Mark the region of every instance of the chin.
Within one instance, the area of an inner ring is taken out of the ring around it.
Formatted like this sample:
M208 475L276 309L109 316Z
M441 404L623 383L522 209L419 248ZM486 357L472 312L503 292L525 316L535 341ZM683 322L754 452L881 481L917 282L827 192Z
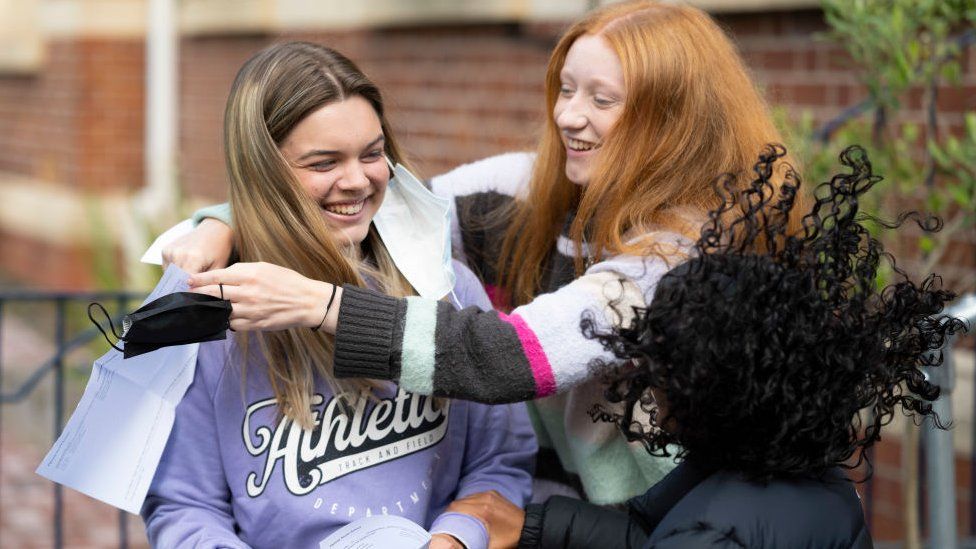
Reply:
M590 179L589 163L584 164L578 161L568 161L565 166L565 174L568 180L578 186L586 186Z
M340 228L332 227L330 232L338 245L342 247L349 247L361 245L368 235L368 225L364 226L356 226Z
M567 170L565 175L570 182L576 185L581 186L586 186L589 181L589 174L583 174L573 171Z
M343 233L343 239L344 243L348 243L349 245L358 246L368 237L368 225L362 227L358 226L346 229Z

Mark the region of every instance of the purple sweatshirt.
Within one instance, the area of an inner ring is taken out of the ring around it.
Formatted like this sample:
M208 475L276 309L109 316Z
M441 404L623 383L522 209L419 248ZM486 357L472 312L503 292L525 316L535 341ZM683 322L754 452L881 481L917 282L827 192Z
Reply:
M451 534L471 549L487 548L488 534L478 520L456 513L445 513L446 506L459 497L494 489L520 507L529 498L536 441L523 404L491 406L462 401L445 401L443 406L427 396L404 392L390 382L375 393L380 401L361 402L351 414L344 416L324 379L317 382L314 400L317 429L305 432L289 420L275 421L277 410L265 370L255 363L249 364L245 387L230 336L228 340L201 344L194 381L177 409L175 423L142 511L150 543L159 548L317 547L320 541L345 524L375 514L399 514L433 531ZM491 307L474 274L455 261L458 282L454 291L463 306Z

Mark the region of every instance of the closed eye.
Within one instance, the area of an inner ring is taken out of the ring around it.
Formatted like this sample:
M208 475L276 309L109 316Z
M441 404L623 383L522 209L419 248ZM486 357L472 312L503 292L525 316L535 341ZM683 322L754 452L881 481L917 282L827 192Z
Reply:
M327 160L323 160L306 166L306 168L316 171L320 171L324 172L332 169L336 166L337 162L331 158Z
M379 148L366 153L363 157L363 161L371 162L379 160L383 155L383 149Z

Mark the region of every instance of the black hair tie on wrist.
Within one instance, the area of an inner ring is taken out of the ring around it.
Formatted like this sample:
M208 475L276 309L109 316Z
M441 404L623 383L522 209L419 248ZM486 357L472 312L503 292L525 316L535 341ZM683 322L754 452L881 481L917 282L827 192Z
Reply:
M333 285L330 297L328 301L326 309L321 321L316 327L311 328L312 332L318 331L324 323L327 316L335 298L337 291L337 285Z

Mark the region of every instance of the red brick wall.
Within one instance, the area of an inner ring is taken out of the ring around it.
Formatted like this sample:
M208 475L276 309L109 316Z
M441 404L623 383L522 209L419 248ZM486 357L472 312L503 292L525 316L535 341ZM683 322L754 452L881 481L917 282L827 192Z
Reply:
M9 75L0 73L0 173L8 173L95 193L116 190L135 190L142 186L144 54L142 40L97 39L55 40L48 44L44 69L33 75ZM85 288L94 285L92 255L84 250L62 244L42 243L0 229L0 271L33 286L61 288ZM62 220L50 219L45 221L56 224ZM91 227L79 227L78 231L87 231Z
M503 27L471 27L409 31L327 33L266 37L184 39L181 45L182 165L187 193L222 198L227 195L220 141L222 113L228 89L241 63L258 49L276 40L303 39L324 43L339 50L354 60L382 89L398 139L425 175L432 176L465 162L506 151L532 148L543 110L542 84L548 52L556 33L552 31L543 36L509 36Z
M7 75L0 72L0 171L18 174L49 182L96 191L114 189L137 189L142 185L143 83L143 41L109 39L57 40L48 44L45 67L34 75Z

